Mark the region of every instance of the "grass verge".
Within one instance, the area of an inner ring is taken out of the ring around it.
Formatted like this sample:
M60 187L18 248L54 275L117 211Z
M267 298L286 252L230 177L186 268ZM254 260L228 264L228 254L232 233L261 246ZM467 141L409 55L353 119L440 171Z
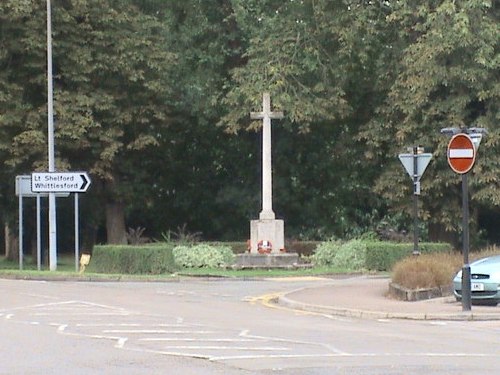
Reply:
M44 267L44 270L38 271L36 265L28 258L24 261L23 270L18 270L19 266L17 262L7 260L0 257L0 277L5 277L21 279L42 278L54 280L59 280L72 279L86 281L84 280L91 280L95 281L104 280L157 281L170 281L181 276L190 277L217 277L240 278L277 277L323 276L327 276L343 274L359 273L359 271L326 266L300 269L245 269L237 270L229 268L185 268L175 273L171 274L150 275L146 274L137 275L119 274L109 274L92 272L92 268L82 274L75 271L74 259L70 256L59 256L57 271L51 272Z

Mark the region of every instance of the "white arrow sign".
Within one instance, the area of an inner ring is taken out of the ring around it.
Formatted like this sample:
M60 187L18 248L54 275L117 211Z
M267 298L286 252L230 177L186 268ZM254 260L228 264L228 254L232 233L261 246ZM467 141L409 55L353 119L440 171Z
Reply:
M34 172L31 176L31 188L32 192L43 192L47 193L64 192L69 193L73 192L78 193L86 192L91 182L87 172Z

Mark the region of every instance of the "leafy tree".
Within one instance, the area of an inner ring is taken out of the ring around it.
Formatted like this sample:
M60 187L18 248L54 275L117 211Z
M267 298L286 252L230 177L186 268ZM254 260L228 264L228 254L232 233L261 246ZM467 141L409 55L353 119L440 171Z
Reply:
M53 38L57 169L89 170L94 180L93 191L102 198L106 214L108 243L125 242L125 206L133 197L136 184L131 183L137 171L137 160L144 149L157 146L158 129L168 125L170 80L168 70L175 57L169 51L165 25L152 16L143 13L128 0L66 0L55 2L53 12ZM46 167L44 149L46 144L45 119L46 108L45 85L45 2L24 1L22 7L9 0L5 6L10 12L23 11L21 33L10 32L4 34L16 48L9 50L15 59L8 73L16 77L16 83L23 82L22 98L25 105L17 123L11 121L6 125L12 128L14 134L7 162L19 169L31 170Z
M431 224L431 235L436 239L449 239L449 233L459 230L460 217L460 178L451 171L446 164L446 147L449 139L439 134L442 127L466 127L477 126L486 128L490 131L481 145L477 162L470 179L473 204L498 207L500 202L497 184L500 162L497 151L499 140L498 122L500 89L498 75L500 62L498 52L500 36L498 4L491 1L473 0L458 2L445 0L414 3L405 2L391 3L391 13L388 18L392 29L400 30L399 41L404 47L394 66L397 75L379 115L370 122L362 136L370 146L368 156L378 158L384 154L390 156L383 173L377 182L376 189L390 204L394 211L408 209L410 192L407 177L402 173L396 154L417 143L427 146L433 153L434 159L422 180L423 205L421 216Z
M302 2L252 1L235 1L236 16L241 28L248 33L249 46L244 56L247 60L246 64L233 70L231 88L225 99L226 107L230 109L219 123L231 132L260 129L260 122L249 122L248 111L259 109L262 92L269 91L276 107L285 111L285 119L279 122L288 130L279 130L282 125L275 126L275 185L277 210L295 227L295 236L317 227L321 232L340 236L356 234L357 229L374 223L384 210L383 204L370 192L372 183L379 171L375 163L363 163L359 156L363 153L364 143L357 141L359 128L370 119L377 106L382 102L380 94L388 90L385 76L391 73L384 64L394 53L388 42L394 34L383 22L389 11L385 5L377 2L309 1Z
M257 205L255 194L258 189L258 176L255 165L257 143L252 135L236 137L215 126L219 119L223 104L221 98L226 88L230 69L240 64L245 38L235 20L231 1L225 0L210 2L199 0L179 1L164 1L149 10L162 14L162 21L168 26L168 33L172 42L171 49L177 56L177 64L171 68L176 84L173 88L174 108L171 118L171 126L161 130L158 137L159 149L148 149L143 177L150 180L155 176L149 187L142 192L149 198L146 206L139 202L130 206L130 220L145 220L148 224L138 223L157 233L186 225L188 231L202 232L205 238L224 239L247 238L249 209Z

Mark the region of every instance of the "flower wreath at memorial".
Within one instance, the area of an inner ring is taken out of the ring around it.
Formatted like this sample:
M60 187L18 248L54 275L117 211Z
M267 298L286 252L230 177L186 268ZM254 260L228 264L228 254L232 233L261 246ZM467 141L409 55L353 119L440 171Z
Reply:
M263 254L267 254L271 253L272 249L272 245L270 241L264 240L262 240L258 242L258 246L257 247L258 253Z

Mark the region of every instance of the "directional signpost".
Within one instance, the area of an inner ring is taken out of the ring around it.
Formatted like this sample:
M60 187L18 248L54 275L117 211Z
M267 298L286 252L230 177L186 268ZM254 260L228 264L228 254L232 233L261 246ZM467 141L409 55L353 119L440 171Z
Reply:
M23 202L23 198L36 197L36 206L37 248L37 269L41 271L41 226L40 219L41 205L40 199L43 197L48 197L49 193L36 193L31 190L32 180L30 175L22 175L16 176L15 185L15 192L18 197L19 207L19 267L22 271L23 265ZM66 197L70 195L68 191L67 193L56 193L55 197Z
M75 199L74 207L75 213L75 270L78 271L79 245L79 223L78 219L79 213L78 193L83 193L87 191L91 183L90 177L88 176L87 172L33 172L31 175L31 193L44 193L55 196L59 194L65 194L74 193ZM55 271L57 263L57 253L50 257L50 269Z
M86 192L90 184L90 178L86 172L34 172L32 175L32 185L31 190L34 192L57 193L55 192L78 193Z
M418 195L420 195L420 179L427 167L432 157L432 153L423 153L423 148L415 146L412 150L414 152L410 154L399 154L398 156L401 162L413 181L414 191L413 209L414 217L414 242L413 255L419 255L420 253L418 249Z

